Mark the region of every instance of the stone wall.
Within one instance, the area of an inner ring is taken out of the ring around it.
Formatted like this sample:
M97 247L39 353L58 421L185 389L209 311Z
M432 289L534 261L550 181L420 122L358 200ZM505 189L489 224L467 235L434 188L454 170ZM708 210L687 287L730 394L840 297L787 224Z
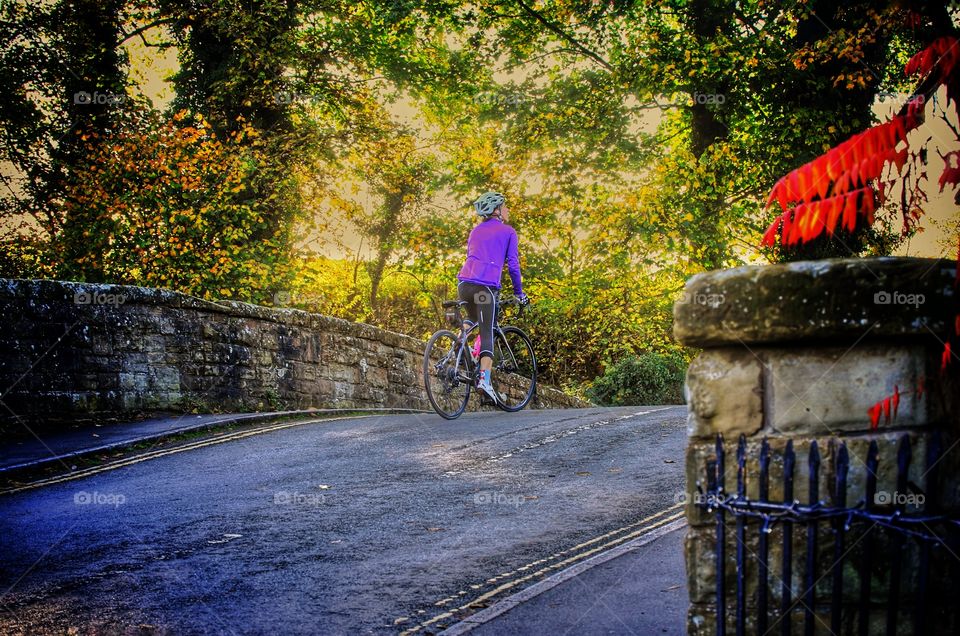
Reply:
M0 420L8 424L18 417L39 423L89 417L124 417L136 412L165 410L238 411L345 407L387 407L429 409L422 383L421 372L424 343L414 338L339 319L288 309L273 309L237 302L210 302L166 290L68 282L0 279L0 384L4 408ZM585 404L556 390L541 385L534 407L577 407Z
M880 452L877 491L895 492L898 442L906 432L915 451L908 478L915 488L931 493L923 456L933 434L941 435L947 455L940 462L937 500L926 503L948 512L960 509L960 419L960 358L953 356L945 373L940 370L945 342L950 341L956 352L960 331L956 263L951 261L880 258L818 261L717 271L692 277L674 310L676 338L686 345L704 348L688 369L687 516L691 526L685 542L690 601L688 633L713 635L717 630L716 517L696 505L697 486L705 490L708 462L716 461L716 434L724 435L726 492L734 492L737 478L736 445L741 433L747 439L746 495L756 500L759 446L766 438L775 458L781 456L789 440L796 451L795 501L808 502L807 459L814 439L822 456L818 499L829 501L836 471L829 451L845 441L850 454L847 506L863 501L868 446L875 440ZM757 524L751 521L745 563L748 633L754 633L757 619ZM892 550L880 551L872 568L879 582L874 583L869 622L882 631ZM915 556L905 556L897 633L910 634L917 570ZM730 527L726 534L727 630L733 634L736 536ZM860 574L852 565L844 572L844 626L856 624ZM793 599L802 596L806 529L796 527L793 538ZM817 633L828 633L830 576L816 585ZM775 525L769 539L772 548L770 580L780 583L781 529ZM932 610L939 619L954 613L938 590L935 572L931 577ZM782 462L771 464L770 499L781 497ZM822 570L832 564L830 539L821 542L816 559ZM887 416L875 406L896 394L899 405ZM800 633L803 607L794 605L793 633ZM936 633L950 633L957 626L945 619ZM779 609L777 589L771 590L771 608ZM953 590L956 582L940 581Z

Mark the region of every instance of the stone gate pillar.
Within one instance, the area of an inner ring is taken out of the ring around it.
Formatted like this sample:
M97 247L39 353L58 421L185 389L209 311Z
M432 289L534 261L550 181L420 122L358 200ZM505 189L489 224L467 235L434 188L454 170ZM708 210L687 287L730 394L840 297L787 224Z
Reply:
M716 435L723 435L725 492L736 495L738 439L744 435L746 452L745 496L758 499L758 456L764 439L771 454L768 500L784 501L783 458L788 441L796 454L793 500L809 504L808 461L813 440L821 456L818 497L829 503L836 478L835 451L843 444L849 452L846 506L864 505L871 441L877 444L876 492L897 497L897 460L905 435L913 457L904 481L914 498L925 493L937 499L906 510L958 511L960 499L960 372L960 330L956 262L902 257L813 261L710 272L692 277L674 308L674 334L682 344L703 349L689 367L686 384L689 406L685 496L690 527L685 546L689 591L688 634L717 634L717 514L698 505L698 488L705 492L709 467L717 460ZM872 634L885 633L891 586L898 605L897 633L912 634L920 564L917 549L882 538L853 544L870 532L868 526L852 533L844 546L846 560L840 571L843 633L856 633L862 613ZM803 633L807 599L814 598L815 633L831 633L833 535L821 523L821 535L813 551L816 574L812 596L806 596L806 527L793 523L791 572L788 582L792 634ZM737 570L743 572L746 633L758 632L759 520L751 518L740 564L737 560L734 515L726 514L724 570L726 633L735 633ZM775 522L768 533L767 631L780 635L784 592L783 527ZM937 563L929 572L931 615L941 625L927 633L956 633L957 581L938 581ZM871 587L862 593L864 544L872 546ZM932 474L925 463L934 436L944 452ZM896 546L901 553L899 583L890 575ZM942 372L944 344L950 342L954 351ZM941 549L933 554L947 560L960 557Z

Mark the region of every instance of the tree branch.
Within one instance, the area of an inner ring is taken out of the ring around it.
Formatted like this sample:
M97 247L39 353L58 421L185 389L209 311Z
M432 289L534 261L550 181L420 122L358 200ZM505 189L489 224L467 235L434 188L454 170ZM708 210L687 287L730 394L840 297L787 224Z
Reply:
M173 23L177 20L171 16L167 18L161 18L150 23L137 28L128 33L122 30L123 36L116 44L118 47L128 40L134 37L139 36L145 32L155 27L165 24Z
M522 0L517 0L518 5L530 16L545 27L548 30L567 42L583 55L593 60L609 71L613 72L613 67L598 54L588 48L572 36L567 33L553 23Z

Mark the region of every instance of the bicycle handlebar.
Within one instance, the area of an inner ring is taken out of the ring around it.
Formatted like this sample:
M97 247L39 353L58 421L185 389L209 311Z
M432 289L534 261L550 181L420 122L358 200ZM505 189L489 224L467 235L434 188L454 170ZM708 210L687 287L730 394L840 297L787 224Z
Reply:
M507 306L516 306L518 309L518 313L522 314L532 304L528 301L526 304L522 304L516 296L512 296L508 299L499 300L498 304L501 309Z

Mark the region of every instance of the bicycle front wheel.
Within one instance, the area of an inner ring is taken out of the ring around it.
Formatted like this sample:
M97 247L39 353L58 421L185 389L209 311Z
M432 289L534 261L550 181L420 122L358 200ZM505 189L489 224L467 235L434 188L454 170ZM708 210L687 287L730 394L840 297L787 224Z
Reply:
M536 389L536 360L530 339L523 331L516 327L508 326L497 332L495 337L494 348L492 383L499 396L498 406L505 411L514 412L521 410L531 401Z
M462 353L458 356L458 344L457 337L452 331L440 330L433 335L426 346L423 365L424 384L429 401L438 414L447 419L455 419L463 413L468 402L471 387L470 376Z

